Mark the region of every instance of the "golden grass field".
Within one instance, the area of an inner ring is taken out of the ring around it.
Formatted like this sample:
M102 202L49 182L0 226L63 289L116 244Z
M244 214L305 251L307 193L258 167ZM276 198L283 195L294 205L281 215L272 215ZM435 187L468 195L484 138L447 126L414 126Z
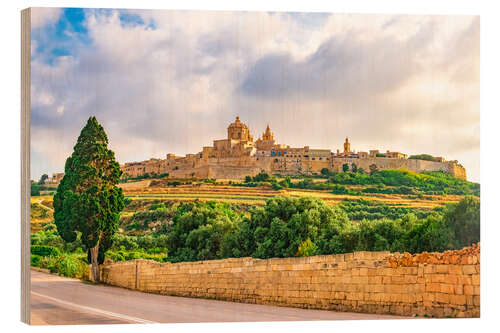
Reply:
M336 205L344 199L358 199L362 198L367 200L378 201L391 205L397 205L415 208L432 209L438 206L442 206L449 202L457 202L463 197L455 195L433 196L425 195L426 198L432 197L432 201L428 199L408 198L408 195L371 194L362 196L342 195L333 194L328 191L311 190L303 189L283 189L278 191L274 190L269 186L253 187L243 187L227 185L199 184L180 185L176 187L172 187L150 186L151 180L144 180L132 183L124 183L120 185L126 195L132 199L169 199L181 201L191 201L196 199L209 201L213 200L232 203L240 203L260 205L264 204L266 199L278 195L283 196L298 197L311 196L321 198L327 205ZM359 186L353 186L353 188L359 188Z
M47 223L53 220L53 196L38 196L36 197L31 197L30 202L31 200L31 232L33 233L43 229L43 223Z
M393 206L401 206L422 209L431 209L452 202L458 202L463 196L452 195L434 196L426 195L424 199L410 198L406 195L386 194L368 194L363 196L341 195L333 194L327 191L300 189L291 189L273 190L270 186L248 187L232 186L228 184L215 184L197 183L186 185L180 185L176 187L168 186L150 186L151 180L143 180L138 182L124 183L118 185L123 189L125 196L133 200L172 200L181 202L199 200L224 202L234 204L257 205L263 205L268 198L275 196L303 197L308 196L320 198L328 205L337 205L345 199L362 199L381 202ZM32 233L43 229L43 224L53 220L52 196L31 197L31 223ZM125 210L122 215L127 216L133 213ZM351 187L359 190L359 185Z

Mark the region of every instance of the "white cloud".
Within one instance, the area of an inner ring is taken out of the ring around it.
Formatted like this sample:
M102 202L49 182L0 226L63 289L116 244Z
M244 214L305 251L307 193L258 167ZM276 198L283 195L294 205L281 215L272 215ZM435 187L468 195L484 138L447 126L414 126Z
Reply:
M47 25L53 24L57 22L62 12L62 8L42 8L32 8L31 15L31 25L32 29L35 29L43 27Z
M61 105L57 107L56 112L58 115L62 115L64 113L65 109L64 105Z
M225 137L227 125L237 113L249 124L256 138L269 122L280 143L338 149L348 134L357 150L376 148L395 150L411 153L431 153L449 158L464 157L463 165L473 167L472 178L478 180L479 139L479 22L475 17L427 16L346 15L295 17L287 14L178 11L128 11L141 16L146 25L124 25L117 12L88 11L86 25L91 44L80 46L74 56L57 57L49 66L35 56L32 66L33 99L32 136L41 139L34 149L60 167L58 170L38 170L45 172L61 171L66 157L88 117L94 114L105 128L120 162L160 157L169 152L181 154L198 151L212 140ZM52 144L65 146L60 149L45 146L50 138L60 138ZM243 89L253 80L253 92Z

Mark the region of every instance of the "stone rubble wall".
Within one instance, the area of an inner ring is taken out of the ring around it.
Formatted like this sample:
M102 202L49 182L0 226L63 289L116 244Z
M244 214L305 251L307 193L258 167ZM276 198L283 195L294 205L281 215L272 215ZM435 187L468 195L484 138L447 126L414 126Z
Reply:
M461 250L438 253L424 253L416 255L384 252L358 252L346 254L326 255L298 258L283 258L265 259L244 258L176 263L162 263L146 260L138 260L102 265L102 281L108 284L146 292L178 296L206 298L247 303L265 304L303 308L412 316L447 317L480 317L480 255L479 244Z

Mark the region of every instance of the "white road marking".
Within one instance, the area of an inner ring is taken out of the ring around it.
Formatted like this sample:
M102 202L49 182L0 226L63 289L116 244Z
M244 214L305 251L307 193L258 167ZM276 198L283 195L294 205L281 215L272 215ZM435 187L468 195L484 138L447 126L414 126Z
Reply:
M65 305L74 307L82 309L89 311L98 313L130 321L143 324L157 324L158 322L151 321L144 319L125 315L103 310L85 306L69 302L59 299L55 298L32 291L31 290L31 294L51 300Z

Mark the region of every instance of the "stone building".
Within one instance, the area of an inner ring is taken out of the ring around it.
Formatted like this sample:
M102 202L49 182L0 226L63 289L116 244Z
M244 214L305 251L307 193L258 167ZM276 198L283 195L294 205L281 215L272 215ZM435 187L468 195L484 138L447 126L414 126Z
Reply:
M329 149L312 149L308 146L296 147L276 143L274 135L268 124L262 136L255 141L248 126L237 116L235 121L227 127L227 138L213 141L212 146L204 146L200 152L182 157L174 154L167 154L166 159L152 159L141 162L126 163L120 167L125 174L131 177L136 177L146 174L161 174L168 173L171 178L200 178L241 179L248 175L253 176L262 171L272 174L292 175L320 173L323 168L336 172L342 171L343 165L348 164L351 169L352 163L364 170L369 170L370 165L375 164L379 170L384 169L406 169L417 172L426 171L445 171L459 178L466 179L465 169L455 161L445 161L441 156L439 161L429 161L408 159L406 154L387 151L381 154L379 150L357 153L351 149L351 144L347 137L343 145L343 152L333 152Z
M63 177L64 177L64 173L53 173L51 177L46 183L49 184L59 184Z

